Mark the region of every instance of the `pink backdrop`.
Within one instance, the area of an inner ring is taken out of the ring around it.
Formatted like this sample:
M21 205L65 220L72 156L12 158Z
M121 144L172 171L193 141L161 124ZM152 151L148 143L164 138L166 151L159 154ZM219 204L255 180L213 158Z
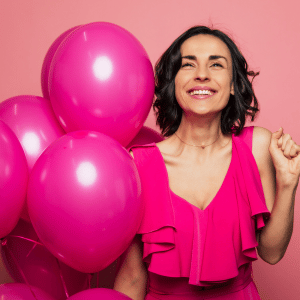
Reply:
M128 1L118 0L101 1L97 0L53 0L49 1L23 0L6 1L2 0L0 6L0 38L1 42L0 53L0 102L13 96L27 94L41 96L40 75L43 59L52 42L62 33L68 29L78 25L98 21L105 21L117 24L128 30L138 38L147 51L153 64L176 37L191 26L199 24L212 25L230 34L242 50L251 68L262 73L256 78L255 88L260 105L261 112L254 125L263 126L274 132L281 126L300 144L300 119L297 115L300 111L300 101L297 95L300 75L299 49L300 43L299 35L300 29L299 13L300 7L299 1L259 0L246 1L236 0L211 0L207 1L195 0L132 0ZM296 204L295 212L294 233L285 256L276 266L269 265L260 259L253 263L254 277L262 299L298 299L300 292L299 278L300 274L300 230L299 205ZM154 116L151 110L145 125L156 129ZM0 274L0 283L10 280L3 270ZM300 201L298 194L296 202Z

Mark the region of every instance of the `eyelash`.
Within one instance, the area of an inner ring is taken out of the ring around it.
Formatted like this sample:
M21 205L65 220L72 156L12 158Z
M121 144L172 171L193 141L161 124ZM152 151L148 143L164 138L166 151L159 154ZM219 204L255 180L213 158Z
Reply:
M213 64L211 65L213 66L222 67L224 66L219 63L215 63Z
M181 66L183 67L188 66L192 66L192 64L188 63L186 63Z
M210 66L213 66L222 67L224 66L219 63L215 63ZM190 66L194 66L193 65L189 63L186 63L181 66L183 67Z

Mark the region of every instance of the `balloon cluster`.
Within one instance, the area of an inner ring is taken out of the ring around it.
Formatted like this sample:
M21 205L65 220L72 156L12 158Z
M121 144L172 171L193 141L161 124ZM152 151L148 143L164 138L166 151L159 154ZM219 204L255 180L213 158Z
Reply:
M29 293L28 299L51 299L65 299L71 295L76 299L97 299L128 299L128 297L111 290L101 289L79 292L87 288L87 273L94 273L104 269L117 259L127 248L135 235L140 222L142 204L140 179L132 157L124 147L136 144L142 144L161 141L163 137L143 125L151 107L154 93L154 78L151 63L144 48L132 34L117 25L104 22L97 22L71 28L57 38L48 51L43 63L41 80L43 96L16 96L0 103L0 235L2 241L2 255L7 268L18 283L0 285L0 299L10 299L6 291L13 290L16 295ZM45 292L50 296L39 296ZM58 283L58 278L65 279Z

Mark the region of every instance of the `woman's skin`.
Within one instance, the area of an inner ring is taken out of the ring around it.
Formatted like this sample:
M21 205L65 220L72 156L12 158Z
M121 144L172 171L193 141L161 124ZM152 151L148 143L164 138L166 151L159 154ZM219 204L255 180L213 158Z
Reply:
M235 93L232 81L232 65L231 54L225 43L218 38L210 35L197 35L186 40L181 47L182 65L175 78L175 93L177 101L183 111L181 123L176 133L157 145L164 159L168 174L170 187L173 192L199 208L203 210L208 206L220 188L228 170L232 155L232 140L231 135L223 135L220 128L221 112L227 105L230 95ZM256 233L258 244L257 250L260 257L270 264L275 264L282 259L289 243L293 229L295 195L300 173L300 147L294 142L289 134L283 134L283 128L273 134L268 130L261 127L254 127L252 152L259 170L267 207L272 214L265 227ZM144 299L146 293L147 271L142 259L142 244L139 234L123 256L124 262L116 278L114 289L124 293L135 300ZM205 148L190 145L210 145Z

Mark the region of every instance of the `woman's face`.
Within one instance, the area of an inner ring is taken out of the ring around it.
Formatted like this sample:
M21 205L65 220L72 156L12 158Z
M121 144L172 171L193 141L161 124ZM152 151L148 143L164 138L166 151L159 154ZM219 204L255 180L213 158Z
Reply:
M215 36L202 34L191 37L182 44L181 49L182 64L175 78L175 95L179 105L183 109L184 113L189 114L209 115L219 113L227 105L230 95L234 93L232 81L232 60L230 52L228 48L224 42Z

